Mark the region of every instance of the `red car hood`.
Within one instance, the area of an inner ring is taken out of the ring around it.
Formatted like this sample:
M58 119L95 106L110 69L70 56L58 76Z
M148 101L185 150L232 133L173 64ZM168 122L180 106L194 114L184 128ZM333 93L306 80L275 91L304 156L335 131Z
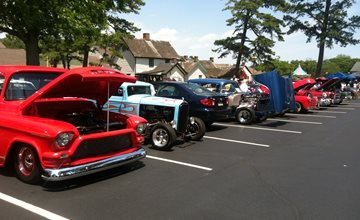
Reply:
M296 81L293 85L294 90L297 91L298 91L307 86L311 84L312 85L316 84L316 81L314 79L310 78L306 78L301 80Z
M317 90L321 90L325 91L334 87L340 83L341 83L342 79L336 78L332 78L334 79L330 79L322 84L321 85Z
M20 109L24 109L30 105L38 99L54 98L73 97L86 98L96 100L99 105L105 104L110 96L116 93L120 85L124 82L130 82L134 83L137 79L134 77L128 76L121 73L116 70L107 68L97 67L87 67L85 68L79 68L70 70L61 75L36 92L21 104Z

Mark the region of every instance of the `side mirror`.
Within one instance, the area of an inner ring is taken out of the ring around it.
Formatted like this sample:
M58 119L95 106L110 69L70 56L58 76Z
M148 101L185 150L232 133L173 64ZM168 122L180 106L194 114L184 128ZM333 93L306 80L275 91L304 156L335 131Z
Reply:
M123 88L119 88L115 95L116 96L123 96Z

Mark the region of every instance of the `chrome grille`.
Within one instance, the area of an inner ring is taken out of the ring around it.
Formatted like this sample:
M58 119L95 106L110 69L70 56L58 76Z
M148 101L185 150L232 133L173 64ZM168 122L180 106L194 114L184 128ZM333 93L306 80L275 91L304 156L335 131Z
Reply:
M101 138L93 139L87 139L81 142L77 149L76 150L72 158L73 160L77 160L85 158L100 156L113 153L119 152L128 149L132 147L132 143L130 135L126 134L125 135L121 135L111 136Z

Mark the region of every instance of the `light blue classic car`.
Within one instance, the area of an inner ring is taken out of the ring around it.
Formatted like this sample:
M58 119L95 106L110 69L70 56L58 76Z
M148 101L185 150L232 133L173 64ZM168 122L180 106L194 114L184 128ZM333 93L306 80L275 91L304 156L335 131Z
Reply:
M178 136L187 137L193 140L200 140L203 136L206 129L204 123L199 123L196 118L189 117L189 105L185 100L166 98L154 96L155 90L153 85L145 82L138 81L135 83L123 83L120 87L115 95L110 97L109 102L110 111L119 112L126 114L131 114L143 117L149 121L149 125L145 133L146 140L151 141L154 148L161 150L169 150L174 144Z

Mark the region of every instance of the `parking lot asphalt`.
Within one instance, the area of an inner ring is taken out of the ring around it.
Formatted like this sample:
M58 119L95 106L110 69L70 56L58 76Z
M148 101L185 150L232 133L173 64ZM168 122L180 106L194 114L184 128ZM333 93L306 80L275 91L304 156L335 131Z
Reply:
M108 171L56 184L46 183L42 186L23 184L10 173L0 169L0 219L184 219L339 219L360 219L360 159L359 129L360 115L360 100L354 100L340 105L310 112L304 115L287 114L283 117L270 118L265 122L248 126L241 126L232 120L215 123L206 133L202 141L180 143L169 152L156 151L146 146L148 157L141 161Z

